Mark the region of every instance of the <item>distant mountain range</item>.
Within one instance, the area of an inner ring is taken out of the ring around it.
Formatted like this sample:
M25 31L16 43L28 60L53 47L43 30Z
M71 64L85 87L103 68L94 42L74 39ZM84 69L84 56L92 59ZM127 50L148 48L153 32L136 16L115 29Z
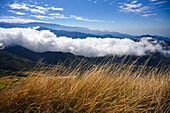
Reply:
M72 31L58 30L54 30L43 27L41 27L36 30L49 30L59 37L61 36L72 37L74 39L79 38L83 39L89 37L104 38L106 37L115 38L114 36L110 35L97 35L85 33L73 31L71 32Z
M30 23L8 23L0 22L0 27L5 28L12 28L16 27L23 28L31 27L35 27L39 26L40 28L37 30L50 30L50 31L55 33L58 36L65 36L75 38L82 38L91 37L104 38L108 37L113 38L129 38L133 39L134 38L138 38L142 36L136 36L135 36L127 34L125 34L117 32L103 31L95 30L91 30L87 28L81 27L73 27L61 25L49 23L32 22ZM155 36L147 35L143 35L143 36L147 36L158 39L168 41L170 41L170 38L154 35Z
M170 43L170 38L161 36L153 35L154 36L150 35L143 35L135 37L136 38L151 37L155 39L162 40L163 40L167 42L169 45Z
M73 27L61 25L48 23L33 22L29 23L8 23L0 22L0 27L6 28L21 27L19 28L34 27L38 26L42 29L54 30L59 31L63 31L72 32L81 33L88 34L90 37L93 33L93 36L96 36L97 34L97 38L99 34L101 36L106 35L104 36L110 35L112 37L125 38L125 37L129 38L133 38L134 36L126 34L124 34L116 32L103 31L95 30L91 30L87 28L81 27ZM64 35L63 33L62 35Z

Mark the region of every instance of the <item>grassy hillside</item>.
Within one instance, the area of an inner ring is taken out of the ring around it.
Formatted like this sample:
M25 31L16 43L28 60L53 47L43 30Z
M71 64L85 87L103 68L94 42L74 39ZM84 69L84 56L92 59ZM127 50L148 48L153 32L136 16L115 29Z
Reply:
M81 62L73 71L71 66L66 68L63 64L52 66L44 67L40 65L36 68L28 73L29 75L26 79L22 79L16 82L4 89L0 93L0 112L45 112L49 113L54 112L65 112L69 113L78 112L91 112L89 113L98 112L151 112L163 112L167 113L170 112L169 106L170 104L170 78L169 76L170 72L169 66L166 70L161 68L150 68L143 66L139 68L135 66L135 62L131 66L120 63L119 65L111 64L111 63L99 65L91 65L87 63L86 69L82 72Z
M8 75L8 76L12 74L13 73L15 74L20 71L27 70L28 70L34 67L36 63L20 57L14 55L1 50L0 51L0 77Z

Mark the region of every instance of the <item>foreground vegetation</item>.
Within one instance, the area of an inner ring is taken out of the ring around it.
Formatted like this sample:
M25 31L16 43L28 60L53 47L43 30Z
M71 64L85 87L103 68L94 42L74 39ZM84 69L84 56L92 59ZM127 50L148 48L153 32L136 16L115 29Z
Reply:
M82 62L76 66L71 65L71 66L66 68L63 64L59 64L54 66L50 65L46 67L38 64L34 69L26 73L28 76L17 81L8 86L0 92L0 111L3 112L69 112L67 113L76 112L166 112L170 112L170 82L169 73L170 75L169 67L165 68L148 67L144 64L143 66L135 66L135 62L130 65L122 63L120 64L111 64L111 60L109 63L105 63L98 65L92 65Z

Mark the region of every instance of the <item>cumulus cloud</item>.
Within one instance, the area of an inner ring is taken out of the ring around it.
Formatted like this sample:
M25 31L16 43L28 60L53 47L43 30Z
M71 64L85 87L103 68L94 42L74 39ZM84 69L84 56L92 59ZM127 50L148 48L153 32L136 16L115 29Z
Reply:
M67 37L61 36L63 37L58 37L53 33L48 30L44 30L40 31L36 30L36 28L10 28L6 29L4 28L0 28L0 45L3 47L18 45L20 45L33 51L40 52L51 51L55 51L70 52L76 55L82 55L90 57L100 56L111 55L116 55L120 56L129 54L130 55L134 55L138 56L145 55L149 52L160 52L165 54L170 55L170 51L169 49L165 50L158 41L154 40L152 42L151 38L142 38L140 41L136 42L130 39L125 39L107 38L101 39L103 38L88 37L85 39L74 39Z

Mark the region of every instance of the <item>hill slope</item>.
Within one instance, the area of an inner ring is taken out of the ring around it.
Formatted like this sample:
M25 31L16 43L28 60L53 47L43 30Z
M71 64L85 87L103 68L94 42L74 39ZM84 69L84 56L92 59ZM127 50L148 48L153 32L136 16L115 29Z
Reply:
M73 61L74 60L78 60L80 59L76 56L70 53L56 52L48 52L40 53L34 52L25 48L21 46L15 46L13 47L9 47L4 49L4 51L14 54L18 56L20 56L30 60L33 61L37 62L38 61L41 59L43 59L43 61L49 64L56 64L60 61L63 62L67 60L67 63L69 63Z
M26 70L30 69L34 67L36 63L28 60L24 58L19 57L15 55L8 53L4 51L0 50L0 77L4 76L9 75L14 72L17 72L22 70Z

